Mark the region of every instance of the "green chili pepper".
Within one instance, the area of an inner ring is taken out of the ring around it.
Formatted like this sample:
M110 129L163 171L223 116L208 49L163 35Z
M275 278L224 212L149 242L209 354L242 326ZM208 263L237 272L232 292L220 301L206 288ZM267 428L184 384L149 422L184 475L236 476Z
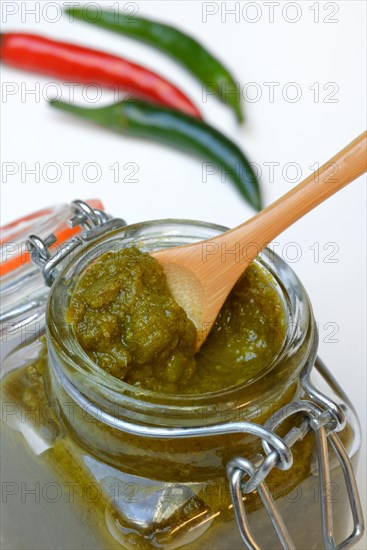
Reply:
M239 121L243 122L243 116L241 108L239 88L228 69L197 41L175 27L133 15L104 11L88 5L88 9L72 7L64 9L67 13L79 20L93 24L147 43L171 56L183 65L203 83L209 91L220 97L222 101L232 107Z
M262 208L259 188L256 176L250 164L238 146L217 130L200 120L175 110L140 101L124 101L100 108L85 108L70 103L54 100L49 103L59 109L70 112L124 134L156 139L165 143L182 148L212 161L215 165L215 169L225 173L233 181L243 197L258 211Z

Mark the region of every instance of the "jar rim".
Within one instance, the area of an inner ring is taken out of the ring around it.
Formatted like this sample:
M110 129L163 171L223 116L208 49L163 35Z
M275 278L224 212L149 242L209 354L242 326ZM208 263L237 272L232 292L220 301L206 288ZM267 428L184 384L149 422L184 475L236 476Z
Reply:
M87 397L99 407L110 409L111 404L121 406L123 411L142 408L142 418L154 411L157 406L164 408L164 417L182 417L185 412L191 418L204 407L216 406L220 403L235 403L241 395L245 396L245 389L255 384L266 376L271 377L281 364L282 375L288 379L283 382L289 386L297 377L306 359L313 340L313 315L308 296L302 284L290 266L272 250L266 248L255 261L261 264L275 280L284 300L290 320L287 324L287 333L283 346L274 360L255 377L243 383L218 391L201 394L165 394L133 386L109 374L91 360L71 335L71 329L66 324L63 307L60 314L60 305L65 303L70 295L70 287L74 284L77 277L91 261L105 251L135 244L143 250L150 251L180 244L187 244L214 237L227 230L224 226L190 220L163 219L136 223L112 231L84 246L62 270L51 288L46 311L48 344L66 376L62 379L72 386L72 394ZM285 368L284 360L292 357L304 346L303 358L290 368Z

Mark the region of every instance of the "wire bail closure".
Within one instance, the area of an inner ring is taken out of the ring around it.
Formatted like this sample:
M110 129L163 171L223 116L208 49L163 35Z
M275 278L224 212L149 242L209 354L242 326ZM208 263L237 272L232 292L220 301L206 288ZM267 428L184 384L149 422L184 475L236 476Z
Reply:
M340 550L351 547L362 537L364 530L363 514L353 468L346 450L337 433L345 427L347 406L343 403L339 405L317 390L311 381L310 374L316 358L318 343L318 335L315 329L315 341L309 358L300 375L302 387L315 402L304 399L294 401L278 410L265 424L264 428L274 435L276 429L285 419L302 412L306 417L298 427L294 427L282 438L291 455L291 447L312 430L316 439L317 460L320 479L320 494L323 542L326 550ZM269 439L263 439L262 444L265 456L259 454L254 461L239 457L232 459L227 466L227 474L236 519L241 536L247 548L251 550L262 550L253 535L247 516L243 499L244 495L257 491L262 501L283 548L287 550L295 550L295 546L268 487L264 481L273 468L284 469L277 452L269 443ZM330 468L328 452L328 442L331 444L342 470L346 486L353 522L352 533L343 541L336 546L334 535L332 502L330 496ZM243 482L244 475L250 476L247 481Z
M80 200L76 200L71 203L73 216L68 222L68 226L72 228L80 226L83 230L80 236L71 238L58 249L53 256L49 250L56 242L56 237L52 234L43 239L35 235L30 235L27 240L26 245L31 257L32 262L41 270L46 285L51 287L58 274L57 265L70 255L75 249L109 231L115 229L126 226L126 222L119 218L114 218L102 211L92 207L87 203Z

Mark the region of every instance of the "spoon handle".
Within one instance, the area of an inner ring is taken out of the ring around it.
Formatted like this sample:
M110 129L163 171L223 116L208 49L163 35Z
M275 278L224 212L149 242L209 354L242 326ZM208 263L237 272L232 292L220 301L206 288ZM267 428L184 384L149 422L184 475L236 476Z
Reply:
M258 244L252 248L254 256L246 258L251 261L264 246L299 219L329 197L361 175L367 170L367 132L364 132L333 157L316 171L311 174L301 183L259 213L255 217L227 233L226 241L234 243L244 241Z

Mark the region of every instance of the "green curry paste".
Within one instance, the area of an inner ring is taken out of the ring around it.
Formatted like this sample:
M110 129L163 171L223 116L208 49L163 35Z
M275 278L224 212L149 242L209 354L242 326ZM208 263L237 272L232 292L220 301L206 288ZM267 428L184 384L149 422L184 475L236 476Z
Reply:
M161 265L150 254L139 251L136 247L129 247L117 252L106 252L96 259L81 276L71 297L66 319L72 326L79 344L94 362L112 375L130 384L155 391L169 393L194 394L212 392L245 382L267 367L280 350L285 337L285 314L283 304L270 275L257 264L251 264L231 292L200 352L195 355L196 328L171 295Z

